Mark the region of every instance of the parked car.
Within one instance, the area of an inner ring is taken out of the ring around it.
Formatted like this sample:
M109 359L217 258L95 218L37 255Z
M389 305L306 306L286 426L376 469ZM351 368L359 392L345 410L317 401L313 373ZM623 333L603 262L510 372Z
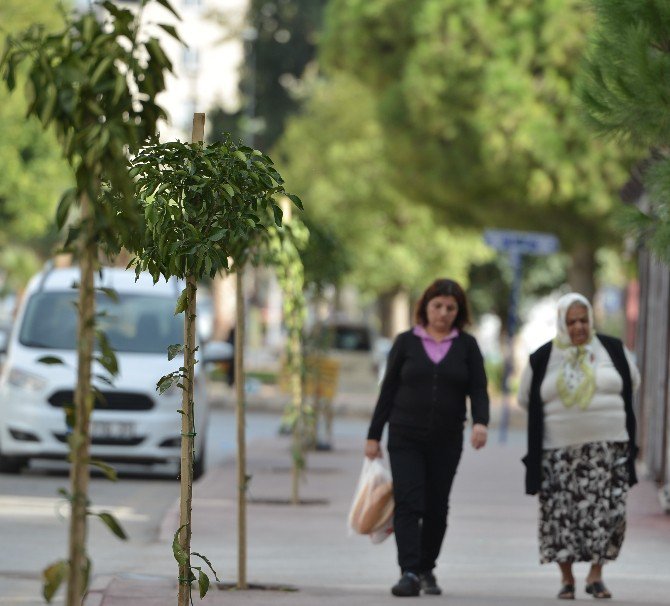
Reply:
M97 398L91 421L91 456L109 462L130 462L146 464L176 462L180 459L181 417L176 411L181 408L182 391L174 386L160 396L155 388L158 379L181 366L180 357L168 362L167 346L183 342L183 315L174 315L175 303L184 285L175 279L154 284L150 275L142 273L136 282L134 271L105 267L96 278L96 286L114 289L116 297L96 290L98 322L116 353L119 371L111 386L98 376L106 374L97 362L93 365L94 384L103 397ZM73 286L79 279L79 268L46 269L30 281L6 345L6 357L0 377L0 472L17 473L33 458L64 459L68 452L67 438L70 431L64 409L72 404L76 378L76 309L77 290ZM195 371L195 420L197 432L194 477L199 477L205 469L205 448L204 439L208 416L208 404L203 364L197 364ZM58 356L65 364L48 365L39 361L46 356Z

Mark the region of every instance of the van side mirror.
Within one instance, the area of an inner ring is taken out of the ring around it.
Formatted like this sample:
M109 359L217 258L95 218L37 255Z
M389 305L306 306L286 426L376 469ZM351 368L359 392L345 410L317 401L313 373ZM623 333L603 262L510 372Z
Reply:
M218 363L231 361L234 356L234 348L232 344L224 341L211 341L202 347L203 353L203 363Z

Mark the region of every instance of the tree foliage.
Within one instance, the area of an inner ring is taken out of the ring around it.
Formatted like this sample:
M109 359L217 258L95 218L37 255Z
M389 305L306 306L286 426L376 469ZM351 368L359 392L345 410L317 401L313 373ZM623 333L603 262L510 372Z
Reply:
M331 238L340 244L344 270L349 262L351 267L346 276L365 293L373 295L391 291L398 287L421 288L436 275L451 275L466 283L468 263L473 259L484 259L487 253L476 234L469 235L466 229L449 229L438 212L422 205L394 185L383 129L377 118L374 98L366 87L351 77L339 75L329 80L317 83L302 115L291 120L278 148L282 171L299 194L314 201L305 211L308 223L327 227Z
M21 71L26 74L25 94L28 105L27 114L37 117L45 130L52 126L66 160L72 166L76 186L62 197L57 214L58 227L63 227L71 207L78 203L83 193L92 201L102 200L92 208L98 241L115 249L119 243L119 228L127 234L134 226L134 184L128 173L128 150L136 150L146 138L154 134L157 120L167 116L154 99L164 88L164 71L172 68L155 35L139 43L140 21L138 14L105 1L100 4L101 10L68 16L63 30L51 34L43 25L32 25L18 36L8 36L1 62L1 75L10 91L15 88ZM118 212L124 214L124 221L118 221ZM77 238L76 228L70 238ZM104 198L113 194L114 200Z
M322 59L331 74L344 70L368 85L376 100L378 117L386 136L394 183L404 192L438 210L446 222L461 225L554 231L560 238L565 251L573 252L586 244L592 257L599 246L617 241L609 220L631 157L619 146L593 137L583 125L574 96L578 67L592 19L580 0L471 0L333 0L328 7Z
M661 0L638 2L630 0L592 1L598 18L590 38L588 57L584 67L580 93L591 126L598 132L632 147L652 150L644 180L649 193L649 206L641 211L630 208L622 217L628 229L665 260L670 261L670 154L667 141L670 134L670 83L667 76L670 71L670 4Z
M235 143L228 137L221 142L210 144L157 143L143 148L134 160L131 174L136 176L138 192L144 208L146 227L143 240L135 248L139 250L137 271L148 270L154 278L175 276L183 278L192 275L199 279L206 276L213 277L221 270L229 271L228 257L241 266L253 252L251 244L259 233L266 233L270 225L281 224L282 211L275 197L286 194L281 176L274 167L271 159L257 150ZM292 195L293 200L300 205L299 199Z
M36 119L26 119L27 101L19 95L13 95L3 87L0 91L0 130L3 134L0 144L0 163L3 167L3 177L0 181L0 248L4 249L0 257L0 265L11 288L19 289L51 253L56 241L56 232L53 226L52 217L60 196L72 183L72 177L53 134L44 132ZM6 0L0 4L0 39L16 34L31 24L38 14L47 31L62 27L63 16L55 0ZM19 75L19 85L23 85L23 79Z

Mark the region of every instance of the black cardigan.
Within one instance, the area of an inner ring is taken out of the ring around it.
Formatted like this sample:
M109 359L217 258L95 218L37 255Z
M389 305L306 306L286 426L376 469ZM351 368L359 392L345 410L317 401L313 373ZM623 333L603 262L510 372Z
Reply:
M540 387L545 375L548 362L552 347L552 343L548 342L535 351L530 357L530 365L533 372L529 394L527 442L528 452L522 460L526 467L525 487L527 494L533 495L538 492L541 484L541 464L543 447L544 425L544 406L540 393ZM629 439L629 455L628 464L629 482L632 487L637 481L635 466L635 459L638 450L636 444L636 422L633 409L632 396L632 380L628 363L621 340L597 333L597 337L604 346L623 382L622 393L626 417L626 426Z
M454 339L446 356L436 364L429 358L419 337L410 330L398 335L389 354L386 372L368 432L368 439L380 440L386 421L395 426L427 431L432 428L442 431L462 433L466 417L466 396L470 397L473 423L488 425L489 415L489 402L483 358L474 337L462 331Z

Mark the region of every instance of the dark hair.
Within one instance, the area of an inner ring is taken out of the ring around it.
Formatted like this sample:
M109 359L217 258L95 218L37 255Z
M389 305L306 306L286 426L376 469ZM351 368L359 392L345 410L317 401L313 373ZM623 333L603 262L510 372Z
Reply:
M416 304L415 319L416 323L424 326L428 325L427 308L428 303L434 298L441 296L452 296L456 301L458 305L458 312L453 324L454 327L460 330L470 323L470 314L467 299L464 291L458 283L450 279L437 279L426 289Z

